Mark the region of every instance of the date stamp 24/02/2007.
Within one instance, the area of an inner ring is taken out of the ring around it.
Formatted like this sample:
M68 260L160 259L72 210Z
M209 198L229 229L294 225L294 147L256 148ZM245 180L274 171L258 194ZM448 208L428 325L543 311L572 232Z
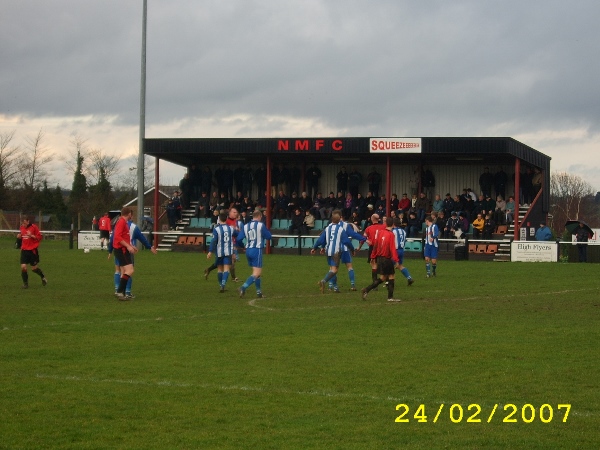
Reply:
M395 406L399 413L394 420L398 423L407 423L411 421L422 423L436 423L440 420L448 420L452 423L490 423L494 422L509 423L532 423L537 420L543 423L549 423L556 419L566 424L572 404L559 404L555 407L547 403L537 407L529 403L524 404L520 407L511 403L501 405L497 403L485 411L478 403L472 403L465 407L457 403L447 406L443 403L437 408L430 408L436 411L434 417L428 416L424 404L419 404L415 411L412 415L410 405L402 403Z

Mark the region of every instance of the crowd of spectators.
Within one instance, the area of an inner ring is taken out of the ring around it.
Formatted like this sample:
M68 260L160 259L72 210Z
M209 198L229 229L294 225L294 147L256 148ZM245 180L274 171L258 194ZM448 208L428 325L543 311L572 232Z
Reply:
M193 165L181 181L180 186L182 208L188 208L193 200L197 201L195 208L196 217L215 218L220 210L236 207L244 220L251 220L252 211L257 208L265 211L267 206L267 196L271 195L271 217L277 219L289 219L291 233L305 234L314 228L315 220L329 221L333 210L341 209L344 220L351 222L362 228L372 214L397 217L410 238L416 237L421 230L426 216L431 214L446 238L458 236L472 229L474 237L490 238L497 225L507 225L513 222L515 207L514 195L504 199L508 177L501 168L493 175L486 166L479 179L480 191L478 196L470 187L453 196L448 192L443 199L439 194L432 195L436 180L429 169L422 172L422 191L417 194L392 194L388 212L386 195L380 192L382 177L374 167L364 179L368 184L370 190L364 196L358 191L364 176L355 168L342 167L336 176L336 190L324 194L319 189L320 170L316 164L311 165L304 175L307 191L299 191L303 172L295 165L289 168L282 164L272 167L271 180L271 192L266 191L267 174L264 165L254 170L247 166L240 166L233 170L225 164L212 173L208 165L201 169ZM539 171L528 169L522 176L530 180L532 188L525 182L521 187L521 202L530 201L536 193ZM251 199L250 194L255 186L262 195L257 199ZM496 199L491 198L494 190L497 194Z

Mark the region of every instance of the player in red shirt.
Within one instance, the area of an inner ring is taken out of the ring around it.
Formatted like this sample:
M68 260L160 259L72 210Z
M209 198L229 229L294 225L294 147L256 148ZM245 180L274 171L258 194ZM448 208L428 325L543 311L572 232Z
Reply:
M101 244L101 249L103 249L106 241L107 247L109 242L111 227L111 222L108 211L99 219L99 225Z
M17 239L21 239L21 252L20 259L22 280L24 289L28 288L28 272L27 265L30 264L33 272L39 275L42 280L42 286L46 286L47 280L42 271L38 266L39 262L39 254L38 249L40 242L43 238L39 229L28 217L24 217L21 224Z
M131 245L131 239L128 222L132 217L132 210L128 206L121 209L121 215L114 227L113 238L113 244L114 254L121 268L121 276L119 286L115 296L120 300L128 300L125 295L126 286L129 279L134 274L134 268L131 255L137 253L137 248Z
M377 271L380 277L367 287L361 290L362 297L365 301L369 291L376 288L382 283L387 281L388 297L388 302L400 301L393 298L395 272L395 268L399 268L399 261L395 245L395 237L392 231L393 221L392 217L387 217L385 224L386 228L377 230L375 234L371 256L371 261L375 260L377 264Z
M380 218L378 214L373 214L371 217L371 224L365 230L363 234L366 238L366 242L369 246L368 259L371 265L372 281L374 282L378 279L377 272L377 265L376 260L371 258L371 254L373 249L373 243L375 239L376 234L378 230L383 230L387 227L384 223L380 223L379 220ZM363 241L359 244L358 251L362 247Z

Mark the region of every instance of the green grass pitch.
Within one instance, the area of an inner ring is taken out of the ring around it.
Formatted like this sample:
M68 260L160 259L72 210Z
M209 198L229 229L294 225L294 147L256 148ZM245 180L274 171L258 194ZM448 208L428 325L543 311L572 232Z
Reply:
M417 282L409 288L399 273L395 294L402 302L388 303L382 287L363 301L359 292L350 292L346 268L340 269L341 294L320 294L317 283L328 270L324 256L265 256L263 279L264 299L256 299L253 286L241 300L235 291L240 284L229 281L225 294L219 294L215 271L207 282L201 272L210 263L204 254L141 252L137 255L133 291L137 298L129 302L117 302L113 295L113 264L104 253L69 250L66 242L42 242L40 265L50 282L43 288L38 276L30 273L30 289L21 289L18 251L13 248L14 238L0 238L0 448L242 449L509 448L543 449L598 448L600 416L600 266L591 264L531 263L503 263L440 261L436 279L426 279L423 261L408 258L406 264ZM354 259L358 289L369 284L370 270L364 256ZM241 280L250 274L243 255L236 272Z

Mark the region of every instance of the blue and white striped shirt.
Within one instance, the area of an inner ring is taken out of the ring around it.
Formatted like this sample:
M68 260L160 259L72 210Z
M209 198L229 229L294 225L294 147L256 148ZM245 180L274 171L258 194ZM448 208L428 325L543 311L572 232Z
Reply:
M246 248L257 248L262 249L265 245L265 241L272 239L272 235L263 222L255 220L254 220L244 225L237 237L237 243L247 238Z
M234 239L233 239L238 233L231 226L224 224L217 224L213 230L213 238L211 242L209 251L212 253L216 252L216 256L219 257L229 256L233 255Z
M426 227L425 244L426 245L430 245L438 248L439 227L434 223L430 225Z
M406 233L404 229L400 228L392 228L391 232L392 231L394 235L395 239L395 246L397 250L403 249L405 248L406 238Z
M341 222L337 224L332 223L326 227L326 228L319 237L314 247L316 249L320 247L325 247L327 256L333 256L343 251L345 246L352 252L354 248Z

